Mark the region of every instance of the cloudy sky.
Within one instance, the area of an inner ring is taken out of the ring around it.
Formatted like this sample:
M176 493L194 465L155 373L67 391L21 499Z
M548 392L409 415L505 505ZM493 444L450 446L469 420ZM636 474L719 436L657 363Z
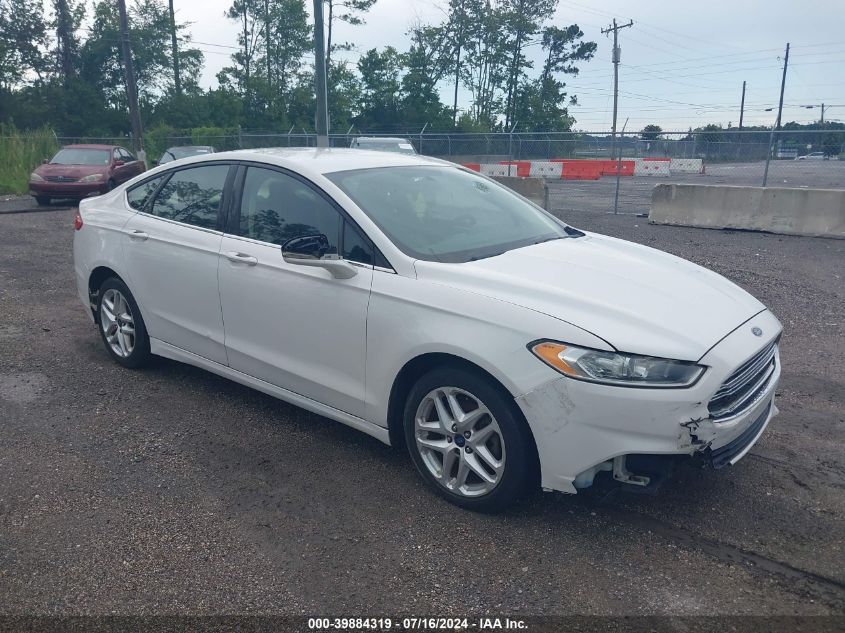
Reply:
M562 26L577 22L589 40L599 43L595 59L582 65L579 76L567 79L570 93L578 96L579 105L572 108L578 130L609 130L612 118L612 87L611 40L600 32L615 16L620 23L634 20L634 26L620 31L622 58L620 69L619 128L629 117L628 130L638 130L650 122L681 131L705 123L738 124L742 81L747 81L745 124L772 124L777 113L764 111L777 105L785 43L790 42L791 48L784 103L784 121L810 122L819 119L821 102L831 106L824 118L845 121L845 0L682 0L574 0L560 0L558 10L546 24ZM443 20L445 0L378 0L363 26L338 25L336 40L353 42L358 50L349 56L354 61L359 52L391 45L404 51L408 44L407 31L414 22L435 23ZM178 20L191 22L191 34L207 57L202 86L216 86L215 74L226 64L236 42L236 24L222 17L231 0L175 0ZM450 101L448 85L442 88L445 103Z

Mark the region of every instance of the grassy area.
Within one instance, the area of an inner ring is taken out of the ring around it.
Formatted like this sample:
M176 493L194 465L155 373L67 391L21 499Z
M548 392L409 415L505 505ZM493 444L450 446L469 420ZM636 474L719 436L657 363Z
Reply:
M35 167L41 163L43 159L52 157L57 150L59 146L53 131L46 127L33 130L18 130L12 125L0 124L0 194L27 194L29 175Z

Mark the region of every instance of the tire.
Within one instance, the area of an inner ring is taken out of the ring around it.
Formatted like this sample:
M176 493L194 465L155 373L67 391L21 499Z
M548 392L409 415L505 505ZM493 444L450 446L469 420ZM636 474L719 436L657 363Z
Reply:
M35 196L35 200L38 206L49 206L51 203L51 198L46 196Z
M99 290L97 301L97 320L99 333L107 351L114 361L125 367L138 368L148 363L151 357L149 339L141 313L133 296L123 281L115 277L110 277L104 281Z
M117 185L116 181L113 179L109 179L107 185L107 191L109 192L113 190Z
M406 443L413 462L422 478L428 486L452 503L466 509L483 512L499 512L509 507L525 494L535 479L536 451L528 428L509 396L482 374L455 367L443 367L429 371L418 380L409 393L404 410L404 428ZM479 468L486 472L486 477L479 476ZM461 409L461 415L453 411L455 407Z

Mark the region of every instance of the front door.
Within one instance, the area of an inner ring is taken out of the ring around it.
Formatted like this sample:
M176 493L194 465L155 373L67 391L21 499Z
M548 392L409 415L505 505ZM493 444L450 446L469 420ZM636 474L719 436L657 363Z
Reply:
M322 191L286 172L258 167L248 167L242 179L242 197L232 205L233 214L220 249L219 284L225 330L225 340L230 366L249 375L348 413L363 417L367 312L373 269L361 247L351 236L344 250L344 234L354 229ZM326 269L290 264L284 261L280 245L290 238L320 233L326 236L331 246L356 264L357 274L350 279L335 279Z
M128 191L128 200L131 207L138 194L140 212L133 216L124 228L124 252L129 278L129 286L139 304L150 336L216 362L226 364L223 325L217 279L218 258L222 237L217 218L230 166L215 164L177 170L163 185L153 200L142 198L145 184Z

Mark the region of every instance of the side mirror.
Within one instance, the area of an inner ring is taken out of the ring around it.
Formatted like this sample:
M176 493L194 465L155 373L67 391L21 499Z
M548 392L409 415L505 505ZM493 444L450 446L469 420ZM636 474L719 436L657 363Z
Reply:
M115 160L114 162L114 166L117 167L123 166L125 165L125 161L121 160Z
M312 234L290 239L283 244L281 248L284 261L290 264L323 268L329 271L334 278L343 279L351 278L357 274L357 269L336 254L328 254L330 247L328 239L324 234Z

